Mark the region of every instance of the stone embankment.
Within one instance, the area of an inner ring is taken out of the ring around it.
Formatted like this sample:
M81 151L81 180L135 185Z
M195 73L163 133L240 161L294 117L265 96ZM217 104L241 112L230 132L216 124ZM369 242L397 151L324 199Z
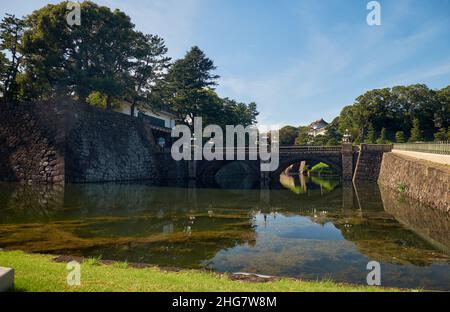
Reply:
M68 183L140 180L149 180L159 184L160 177L157 153L151 129L140 119L118 113L105 111L101 109L68 101L35 103L15 105L3 105L0 109L0 181L12 181L34 183Z
M382 160L378 183L383 186L393 189L423 204L445 212L450 214L450 167L448 166L420 159L394 153L385 153Z

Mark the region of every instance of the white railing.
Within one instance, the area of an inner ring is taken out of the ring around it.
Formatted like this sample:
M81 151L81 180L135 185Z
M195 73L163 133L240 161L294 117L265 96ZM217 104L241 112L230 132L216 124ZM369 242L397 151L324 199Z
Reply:
M420 152L429 153L435 154L450 155L450 141L441 141L439 142L428 142L408 143L394 144L394 149L400 150Z
M342 146L341 145L337 146L312 146L314 145L308 146L302 146L298 145L300 146L281 146L279 147L280 151L286 150L299 151L340 151L342 150Z
M391 151L393 147L392 144L361 144L361 148L365 151L374 152L389 152Z
M341 145L338 146L279 146L279 150L282 151L289 151L287 150L296 151L339 151L343 150ZM261 148L265 148L263 147L230 147L232 148L224 147L215 147L214 150L217 151L227 152L228 151L257 151ZM198 148L202 150L203 146L198 146L192 145L191 148L193 149ZM266 148L270 149L270 145Z

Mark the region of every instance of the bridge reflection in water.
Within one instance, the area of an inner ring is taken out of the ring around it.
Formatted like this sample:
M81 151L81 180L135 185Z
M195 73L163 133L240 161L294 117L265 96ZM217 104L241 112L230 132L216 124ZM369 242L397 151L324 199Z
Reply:
M367 262L373 259L382 263L382 282L384 286L417 287L448 290L450 286L449 226L450 222L448 216L411 203L392 192L379 189L375 184L358 186L336 183L332 180L306 178L297 177L298 181L285 180L288 189L221 189L199 188L194 185L186 188L154 187L143 184L95 184L56 186L30 186L0 183L0 248L17 249L34 252L88 256L101 256L105 259L152 263L163 266L175 266L193 268L208 268L218 271L243 271L308 279L329 278L344 282L365 283Z

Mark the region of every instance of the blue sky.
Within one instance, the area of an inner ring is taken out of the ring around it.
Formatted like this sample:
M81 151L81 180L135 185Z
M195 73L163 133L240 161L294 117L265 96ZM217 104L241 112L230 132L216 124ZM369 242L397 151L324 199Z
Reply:
M305 1L245 0L100 0L95 2L114 8L118 8L130 15L138 30L159 35L166 40L170 56L178 59L193 45L199 45L218 67L217 73L221 76L217 90L220 95L247 102L256 101L260 113L259 122L264 124L293 125L303 125L322 117L329 121L338 114L344 106L352 103L357 96L370 89L405 84L424 83L433 88L440 88L450 84L450 0L381 0L382 26L368 26L366 22L368 0L309 0ZM2 13L9 12L21 16L48 3L55 3L60 1L20 0L10 1L0 0Z

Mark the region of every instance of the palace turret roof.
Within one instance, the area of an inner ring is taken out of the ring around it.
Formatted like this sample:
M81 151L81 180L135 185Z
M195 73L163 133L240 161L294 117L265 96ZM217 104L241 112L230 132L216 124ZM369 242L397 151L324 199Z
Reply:
M327 123L323 118L319 120L317 120L309 125L310 128L317 129L321 129L327 126L330 123Z

